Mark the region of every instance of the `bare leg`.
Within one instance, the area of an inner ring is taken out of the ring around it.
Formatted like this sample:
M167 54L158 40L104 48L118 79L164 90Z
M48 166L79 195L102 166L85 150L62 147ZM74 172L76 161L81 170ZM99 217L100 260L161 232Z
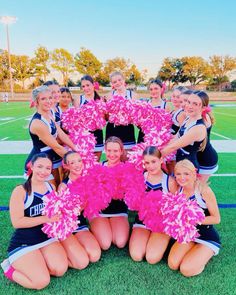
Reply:
M83 246L79 243L78 239L72 234L65 240L60 242L64 248L66 252L68 258L69 266L76 269L83 269L87 267L89 263L89 258L86 251Z
M99 244L102 250L107 250L110 248L112 241L112 231L110 223L108 218L101 217L97 217L90 221L91 230Z
M138 228L133 228L129 243L129 250L131 258L135 261L142 261L145 255L146 251L146 247L149 239L150 233L150 231L144 228L142 228L136 227Z
M181 244L177 242L175 242L170 251L168 258L168 263L169 267L173 270L178 270L183 259L187 252L191 250L194 245L194 243L192 242L185 244Z
M41 253L40 250L35 250L28 253L27 253L12 263L12 265L15 270L13 273L13 280L20 285L26 288L33 289L37 289L37 290L45 288L49 283L50 281L50 275L45 261L44 258Z
M188 277L194 276L199 274L204 270L205 266L212 257L214 254L213 250L206 246L202 244L195 244L192 248L184 257L181 263L180 268L181 273L185 276Z
M206 174L199 174L199 177L202 182L207 183L207 182L209 179L211 175L209 174L204 175Z
M124 248L127 243L129 236L129 225L128 218L125 216L120 216L118 217L114 217L110 218L110 222L112 230L112 240L113 244L117 246L119 248Z
M146 258L147 262L151 264L155 264L159 262L162 258L164 254L164 253L167 248L170 238L168 235L161 233L151 233L150 237L147 244L146 253Z
M56 276L63 276L64 274L67 270L68 266L68 262L66 253L62 245L58 242L55 242L51 244L40 249L41 252L46 262L48 268L51 275Z
M80 231L77 233L75 235L81 245L83 246L87 253L89 257L90 262L96 262L100 259L101 255L101 249L98 242L94 236L91 232L86 230L87 231Z

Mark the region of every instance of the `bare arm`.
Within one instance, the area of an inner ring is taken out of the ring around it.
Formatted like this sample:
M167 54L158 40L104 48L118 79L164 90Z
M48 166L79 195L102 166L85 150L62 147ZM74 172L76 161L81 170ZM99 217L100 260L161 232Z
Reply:
M64 155L67 151L63 146L59 144L55 138L50 134L48 128L44 123L39 120L34 120L31 125L30 130L33 134L37 135L40 139L42 141L48 146L52 148L59 156L63 157Z
M174 177L170 176L169 179L169 183L168 184L170 192L173 194L177 191L177 184Z
M207 225L216 224L220 223L220 215L216 199L214 192L212 191L210 187L208 187L202 192L202 196L205 201L210 215L205 217L204 222L203 220L202 224Z
M161 151L163 157L179 149L189 145L190 144L196 141L202 141L206 136L206 130L205 126L201 125L200 125L192 127L186 134L183 135L183 136L172 141L163 149Z
M24 200L26 192L22 186L18 186L13 190L10 201L10 215L12 224L14 228L30 228L47 222L51 222L58 221L59 217L56 215L51 218L46 217L48 216L29 217L25 217L24 214Z

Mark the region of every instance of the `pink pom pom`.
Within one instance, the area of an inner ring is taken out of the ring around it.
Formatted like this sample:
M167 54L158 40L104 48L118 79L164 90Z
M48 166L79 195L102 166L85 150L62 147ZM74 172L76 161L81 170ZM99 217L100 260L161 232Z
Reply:
M42 229L44 233L45 233L50 237L54 237L64 241L78 226L78 215L80 214L81 210L80 204L80 200L78 195L71 194L70 190L68 188L58 193L53 191L48 194L43 198L45 206L42 213L46 215L50 218L55 215L59 215L60 217L59 221L44 224Z

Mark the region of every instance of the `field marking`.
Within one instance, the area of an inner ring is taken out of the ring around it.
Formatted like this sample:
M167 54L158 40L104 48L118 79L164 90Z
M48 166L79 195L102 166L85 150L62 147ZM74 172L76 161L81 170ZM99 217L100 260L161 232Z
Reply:
M214 111L214 114L219 114L232 117L236 117L236 115L229 114L220 112Z
M21 106L13 108L3 108L5 107L1 108L0 109L2 111L6 111L11 110L20 109L23 107Z
M220 134L216 133L212 131L211 132L211 133L219 137L221 137L228 140L233 140L231 138L224 136Z
M9 123L10 123L23 119L30 117L32 116L30 115L22 117L12 120L8 121L9 122L0 123L0 126L5 125Z
M7 140L9 137L4 137L6 138L2 138L1 141Z
M235 177L236 175L235 173L231 173L233 174L214 174L210 176L217 177Z
M16 117L0 117L0 121L8 121L13 119Z

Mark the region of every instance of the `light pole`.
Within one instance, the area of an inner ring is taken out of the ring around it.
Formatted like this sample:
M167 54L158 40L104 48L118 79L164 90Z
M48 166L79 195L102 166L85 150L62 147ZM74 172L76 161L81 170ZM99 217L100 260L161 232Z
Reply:
M12 73L11 62L10 49L9 34L8 25L11 24L15 23L17 20L18 19L14 16L1 16L0 18L0 22L4 24L6 26L7 42L8 53L9 67L10 82L11 96L12 101L14 97L13 84Z

